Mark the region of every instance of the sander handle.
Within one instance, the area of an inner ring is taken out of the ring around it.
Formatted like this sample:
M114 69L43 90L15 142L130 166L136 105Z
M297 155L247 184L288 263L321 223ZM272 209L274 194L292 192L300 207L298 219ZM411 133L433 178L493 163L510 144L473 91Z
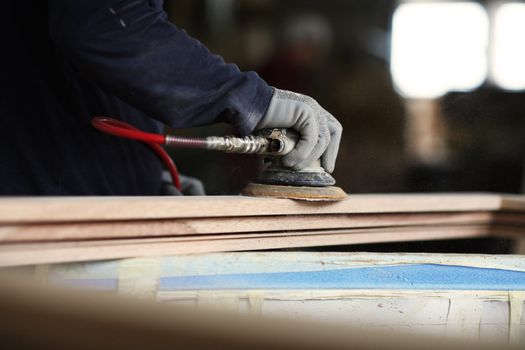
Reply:
M259 131L257 135L251 135L243 137L227 136L211 136L204 138L192 138L167 135L165 141L165 146L170 147L197 148L221 151L228 153L243 154L257 154L269 156L284 156L293 150L299 138L299 134L292 130L280 129L264 129Z

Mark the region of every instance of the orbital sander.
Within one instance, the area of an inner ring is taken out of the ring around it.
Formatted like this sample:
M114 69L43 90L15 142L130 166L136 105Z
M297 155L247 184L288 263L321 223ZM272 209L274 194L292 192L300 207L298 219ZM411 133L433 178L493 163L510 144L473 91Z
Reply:
M170 147L208 149L238 154L256 154L264 156L265 168L259 176L242 190L243 195L263 197L273 197L312 201L337 201L345 199L348 195L340 188L335 186L335 180L321 165L320 160L315 160L306 168L296 171L282 165L281 160L283 156L291 152L299 139L299 135L293 130L279 129L262 129L257 134L243 137L227 136L211 136L203 138L184 137L149 133L138 130L126 123L108 117L95 117L92 121L93 126L99 130L114 135L144 142L154 150L168 166L176 185L178 176L175 166L160 144Z
M305 168L295 171L284 166L281 161L282 157L293 150L299 138L298 134L292 130L278 129L263 129L253 138L258 138L262 145L260 154L265 155L265 168L261 174L252 182L245 187L242 192L244 195L255 196L285 198L312 201L336 201L345 199L347 195L341 188L334 186L336 182L334 178L321 166L320 160L315 160Z

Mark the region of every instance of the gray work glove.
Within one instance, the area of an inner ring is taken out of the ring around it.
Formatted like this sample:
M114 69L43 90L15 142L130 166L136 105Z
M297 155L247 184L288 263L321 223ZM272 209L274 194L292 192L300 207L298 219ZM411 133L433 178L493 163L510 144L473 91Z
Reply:
M181 184L182 190L182 194L174 185L170 173L167 171L163 171L162 176L162 182L161 195L171 196L169 195L180 196L182 195L187 196L202 196L206 195L203 183L199 179L185 175L179 174L179 179Z
M335 118L318 104L316 100L308 96L284 90L275 89L267 111L257 126L256 130L268 128L281 128L292 129L299 133L300 138L295 148L288 154L283 157L282 164L294 170L300 170L306 167L316 160L321 158L321 165L329 173L333 172L338 151L342 132L342 126Z

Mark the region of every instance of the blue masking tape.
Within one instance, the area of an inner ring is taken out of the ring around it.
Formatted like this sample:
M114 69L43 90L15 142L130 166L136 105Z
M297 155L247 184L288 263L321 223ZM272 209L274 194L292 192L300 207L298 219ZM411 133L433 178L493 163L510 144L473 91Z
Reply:
M253 273L195 276L171 277L161 278L159 289L163 291L176 290L239 289L411 289L444 290L525 290L525 272L512 271L496 269L438 265L428 264L413 265L370 267L322 271L263 273Z

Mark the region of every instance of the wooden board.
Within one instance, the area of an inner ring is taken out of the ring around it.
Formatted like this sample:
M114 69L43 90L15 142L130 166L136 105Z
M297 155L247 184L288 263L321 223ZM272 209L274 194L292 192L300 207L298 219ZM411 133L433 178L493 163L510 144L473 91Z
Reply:
M218 218L143 220L88 222L44 223L38 224L0 225L0 243L66 241L125 238L162 237L220 234L263 232L284 232L304 230L348 229L363 228L415 226L415 225L437 225L510 223L525 224L525 214L509 214L500 216L495 213L487 212L458 212L460 213L406 214L357 214L268 216L264 217L230 217Z
M144 257L213 252L257 250L355 244L409 241L421 241L443 239L480 238L495 235L515 236L523 233L523 229L514 227L499 226L491 227L483 225L461 225L457 226L430 226L341 230L330 230L277 233L261 233L163 238L91 241L83 242L67 242L31 244L10 244L0 245L0 266L11 266L40 264L75 261L82 261L112 259L134 257Z
M0 199L0 266L26 265L30 264L191 253L288 248L367 243L485 237L491 235L516 238L525 235L525 200L521 197L508 197L488 194L442 195L369 195L351 196L348 200L337 203L309 203L278 199L237 197L156 197L18 198Z
M157 219L250 216L289 215L378 213L411 213L481 211L525 211L525 196L504 196L492 194L434 194L428 195L404 194L402 195L350 195L346 201L327 203L297 201L291 200L234 196L174 197L97 197L9 198L0 200L0 223L83 221L129 220L146 220Z

